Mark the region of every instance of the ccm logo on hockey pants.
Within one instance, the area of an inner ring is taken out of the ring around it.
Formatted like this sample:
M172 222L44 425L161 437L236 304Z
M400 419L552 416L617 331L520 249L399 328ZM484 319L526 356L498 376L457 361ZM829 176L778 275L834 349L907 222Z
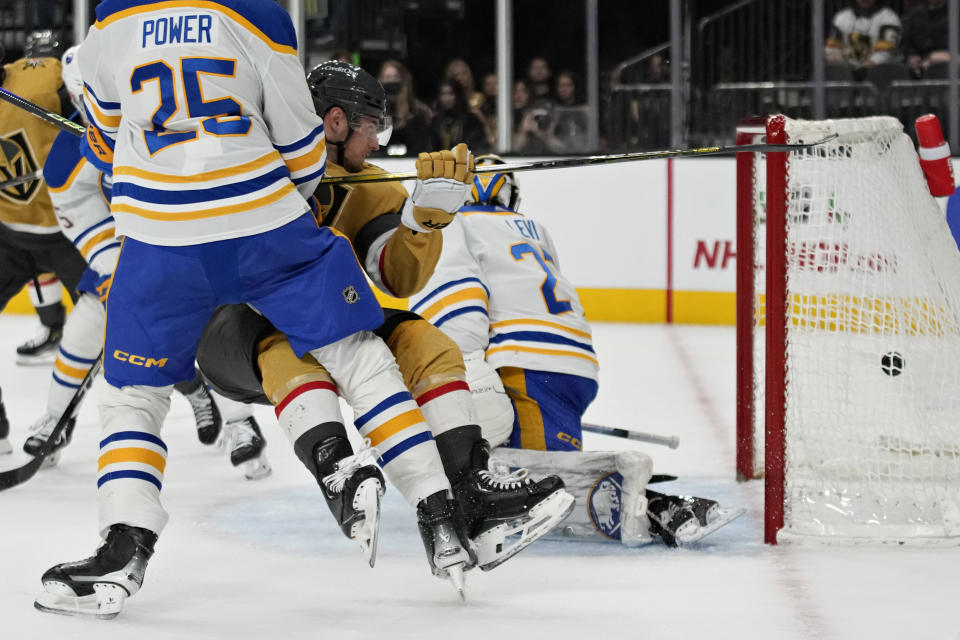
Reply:
M167 362L167 358L156 359L152 358L128 353L121 350L115 350L113 353L113 358L136 366L141 366L146 368L155 367L164 367Z

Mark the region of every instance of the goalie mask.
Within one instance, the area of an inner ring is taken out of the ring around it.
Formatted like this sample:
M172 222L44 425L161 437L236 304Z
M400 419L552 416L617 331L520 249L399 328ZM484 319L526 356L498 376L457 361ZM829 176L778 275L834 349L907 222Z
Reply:
M323 118L332 107L340 107L346 113L350 128L349 136L356 130L361 130L372 125L375 130L370 132L382 147L386 145L392 132L392 120L386 113L386 97L384 89L374 77L361 68L346 62L332 60L320 64L313 68L307 76L307 83L311 92L317 114ZM364 116L372 118L376 124L364 120Z
M512 172L475 173L474 181L467 204L472 205L496 205L516 211L520 200L519 187ZM502 158L494 154L488 154L476 157L476 166L507 164Z

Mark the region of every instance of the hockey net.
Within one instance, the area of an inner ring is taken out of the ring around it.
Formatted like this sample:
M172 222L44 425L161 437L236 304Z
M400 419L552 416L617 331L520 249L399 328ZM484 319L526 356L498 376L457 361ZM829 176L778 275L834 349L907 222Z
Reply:
M885 117L826 121L800 121L778 116L739 129L737 142L808 143L838 134L826 144L787 153L738 154L738 477L765 477L765 541L806 536L847 540L960 542L960 255L939 205L929 192L912 143L897 120Z

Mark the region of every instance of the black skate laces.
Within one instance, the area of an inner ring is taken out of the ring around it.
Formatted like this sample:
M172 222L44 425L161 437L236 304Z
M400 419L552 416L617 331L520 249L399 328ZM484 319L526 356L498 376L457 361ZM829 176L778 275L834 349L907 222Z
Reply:
M372 446L371 442L368 437L364 442L364 446L353 455L342 459L336 463L334 472L322 478L321 482L332 494L340 493L353 474L362 467L373 464L378 456L376 448Z

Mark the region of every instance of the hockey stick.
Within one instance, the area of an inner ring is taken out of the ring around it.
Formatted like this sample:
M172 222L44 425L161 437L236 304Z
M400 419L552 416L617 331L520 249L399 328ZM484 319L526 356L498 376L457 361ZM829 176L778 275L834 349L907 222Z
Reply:
M35 475L51 451L53 445L67 426L68 422L78 412L80 404L101 369L103 352L101 351L84 378L38 455L24 465L0 473L0 491L16 486L25 482Z
M62 129L79 137L83 137L86 129L84 126L77 124L62 116L33 103L4 89L0 88L0 99L1 99L29 112L36 117Z
M837 137L837 133L811 143L793 144L758 144L659 151L640 152L584 157L562 158L541 161L509 163L476 167L475 173L500 173L588 166L593 165L669 158L698 157L710 155L726 155L751 152L785 152L808 148L825 143ZM416 172L395 172L374 174L357 174L335 177L323 177L322 184L368 183L417 179Z
M0 182L0 190L4 190L8 188L16 186L44 178L43 177L42 169L31 173L16 177L4 182Z
M679 445L679 437L674 435L672 436L667 436L634 431L626 429L609 427L586 423L581 425L584 431L628 439L631 440L666 446L672 449L676 449Z

